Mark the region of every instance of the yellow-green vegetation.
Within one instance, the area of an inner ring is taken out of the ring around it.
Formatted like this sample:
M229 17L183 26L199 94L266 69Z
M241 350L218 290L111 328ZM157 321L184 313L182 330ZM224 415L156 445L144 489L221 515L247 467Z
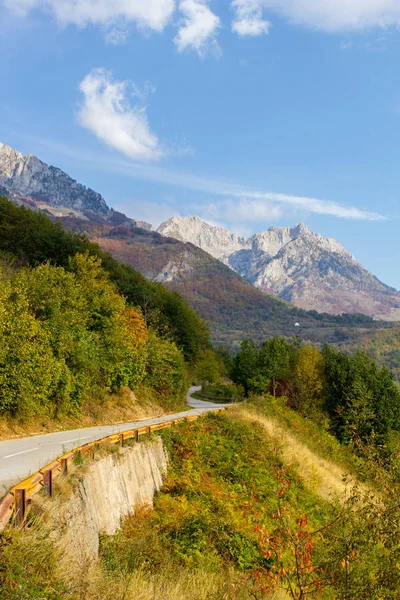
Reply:
M114 259L95 244L89 241L85 235L79 235L63 230L61 226L52 222L45 214L32 211L16 205L0 195L0 254L16 264L34 267L48 261L57 266L67 268L71 259L77 254L83 254L87 252L90 256L101 260L102 267L120 294L124 296L128 304L140 309L148 326L152 327L160 337L169 336L183 353L185 358L189 363L196 359L199 353L209 345L207 328L203 322L178 293L167 290L164 286L149 281L133 268Z
M99 561L79 569L67 555L60 556L58 547L43 522L33 522L24 533L10 530L0 537L0 584L5 599L98 600L164 598L174 600L227 600L274 598L366 599L371 600L396 598L400 581L400 509L398 503L399 488L390 472L375 462L376 477L362 484L362 459L353 457L349 449L343 453L337 440L304 418L290 415L282 400L265 397L217 415L211 415L192 424L182 424L161 434L168 449L171 463L164 487L155 499L154 508L140 507L114 536L102 536ZM350 474L345 483L341 473ZM30 566L23 570L27 556Z
M127 577L139 571L150 579L163 571L167 560L170 570L188 576L200 570L208 574L206 580L215 582L211 598L261 598L270 593L285 592L287 598L395 598L400 580L398 565L400 547L398 518L400 514L395 488L388 493L384 488L393 478L376 465L380 475L366 486L358 483L351 455L341 454L340 445L335 439L311 426L310 432L316 442L320 437L320 451L316 454L289 424L275 437L264 424L277 425L284 422L286 410L281 402L267 397L223 415L210 416L192 426L185 425L162 433L171 457L171 467L163 489L156 498L154 511L140 511L128 521L116 536L103 538L101 560L109 576ZM341 457L342 465L320 457L324 453L335 452ZM307 419L300 419L304 438L307 432ZM352 480L345 484L342 475L353 472ZM272 418L268 407L271 402L275 404ZM224 572L225 581L214 577ZM193 597L203 597L193 588ZM356 458L354 466L358 467L362 459ZM314 466L315 478L308 477Z
M113 398L116 406L115 419L131 418L140 412L133 406L131 412L121 408L121 398L129 398L129 390L137 392L135 402L145 399L144 404L169 411L184 407L188 370L201 354L209 351L208 333L204 324L177 293L148 281L129 266L120 264L85 237L65 231L46 216L15 205L5 198L0 199L0 436L21 430L17 424L23 421L28 431L58 429L54 419L64 424L83 415L93 422L103 422L97 407L104 407L104 421L108 420L106 407Z
M380 365L386 365L394 374L397 380L400 381L400 327L396 325L389 329L385 329L375 332L368 332L354 341L351 337L348 341L340 343L340 348L347 352L352 352L356 349L362 350L368 353L370 357Z
M283 338L272 338L259 347L246 339L230 365L230 376L235 383L243 386L247 396L269 392L274 396L285 396L288 406L318 423L324 424L337 438L342 444L371 443L384 454L390 454L390 444L394 432L400 432L400 392L393 375L386 367L380 367L364 352L358 351L353 355L347 355L332 347L325 345L322 350L309 346L301 345L299 340L288 341Z
M0 280L0 414L27 419L37 415L79 414L88 396L101 398L108 393L114 393L126 387L134 390L142 381L157 392L159 399L173 407L183 401L186 385L184 358L172 340L162 339L148 329L140 312L129 306L101 267L101 261L86 253L76 255L69 260L67 269L46 263L33 268L26 267L19 270L10 278Z

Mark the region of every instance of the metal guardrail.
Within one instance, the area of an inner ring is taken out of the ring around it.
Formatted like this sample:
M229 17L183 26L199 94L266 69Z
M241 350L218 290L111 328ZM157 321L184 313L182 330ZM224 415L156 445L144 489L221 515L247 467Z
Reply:
M112 434L97 440L84 444L61 456L26 479L12 487L0 502L0 531L4 530L12 518L17 526L23 526L32 498L43 489L48 496L53 495L53 481L60 475L67 476L70 464L77 454L86 455L94 452L94 447L104 443L111 444L118 444L122 447L129 438L138 441L140 435L149 435L153 432L171 427L181 422L192 422L208 413L183 417L118 433ZM225 408L218 408L211 412L218 412L226 410Z

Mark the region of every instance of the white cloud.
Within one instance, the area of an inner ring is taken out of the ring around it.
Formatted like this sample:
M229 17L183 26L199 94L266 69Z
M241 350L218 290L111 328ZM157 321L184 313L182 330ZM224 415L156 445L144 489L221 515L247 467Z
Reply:
M170 24L178 7L182 18L177 22L178 30L174 39L177 49L181 52L187 49L193 49L202 57L209 49L220 50L216 40L217 32L221 25L221 19L212 12L208 4L210 0L4 0L5 6L20 16L27 16L32 10L37 9L51 13L60 25L75 25L82 28L91 25L99 26L104 30L107 43L118 44L124 43L128 36L130 27L135 26L140 29L161 32Z
M205 204L197 204L191 208L203 218L216 223L220 222L229 223L256 223L266 221L275 221L281 218L283 214L282 207L271 202L264 202L246 198L237 198L236 200L228 199L230 200L216 201Z
M220 19L209 8L206 0L181 0L179 4L179 9L183 16L180 27L174 41L179 52L181 52L189 48L194 49L199 55L203 56L210 48L219 49L216 39L217 30L221 27Z
M151 132L146 113L145 107L131 105L130 96L138 98L139 94L137 88L131 81L113 81L111 73L103 69L99 68L91 71L80 83L80 89L84 97L83 101L78 113L78 120L81 126L89 130L107 145L121 152L131 158L141 160L155 160L161 158L164 152L156 135Z
M376 212L372 212L350 206L343 205L336 202L308 197L269 192L254 192L249 194L249 197L256 199L262 202L269 201L276 202L282 205L289 205L312 213L326 215L349 219L377 221L378 220L385 220L385 217Z
M5 0L5 6L24 17L33 9L42 9L51 11L59 23L64 25L73 24L83 27L92 24L106 26L112 26L121 22L156 31L162 31L171 19L175 9L175 0L42 0Z
M240 19L240 14L245 14L246 6L250 14L259 15L256 20L262 20L262 10L277 13L291 22L312 28L332 32L361 30L376 27L383 28L400 25L400 0L232 0L232 5L236 14L235 21ZM266 33L260 29L259 33Z
M106 30L105 37L107 43L114 45L120 45L124 44L127 40L129 33L127 29L121 29L117 27L113 27L113 28Z
M259 0L233 0L232 5L235 11L235 18L232 24L232 30L240 36L257 36L263 34L268 34L271 23L263 18L263 14L262 7Z
M203 204L210 220L217 221L226 210L239 210L242 218L249 222L255 219L270 218L278 218L282 213L293 215L312 213L353 220L382 221L389 219L385 215L362 208L342 204L333 201L304 196L299 196L251 189L244 186L221 179L213 179L188 173L177 172L159 166L149 165L115 159L111 157L94 155L91 151L78 150L61 144L24 134L24 137L37 142L40 146L48 148L56 152L76 159L80 165L85 162L89 168L122 175L136 179L155 182L194 191L198 191L210 195L223 197L220 201L208 202ZM191 210L200 211L200 205L187 203Z
M158 167L142 165L124 162L107 163L108 168L114 172L118 172L134 178L151 181L195 191L226 197L235 202L232 206L239 207L242 215L249 222L257 215L267 214L271 210L283 209L293 211L299 211L303 213L311 213L353 220L382 221L388 218L379 213L356 207L344 205L337 202L309 197L284 194L266 191L258 191L222 180L216 180L185 173L180 173ZM210 213L209 218L219 219L216 212L213 217ZM221 203L212 203L216 207Z

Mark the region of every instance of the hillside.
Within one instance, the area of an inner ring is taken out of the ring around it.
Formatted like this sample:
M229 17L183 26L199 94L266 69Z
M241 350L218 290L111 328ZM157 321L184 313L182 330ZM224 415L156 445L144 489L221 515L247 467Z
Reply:
M15 205L0 196L0 306L0 437L4 438L92 424L101 424L159 414L185 407L188 370L209 345L207 330L199 318L180 296L148 281L131 268L122 266L86 239L65 231L46 216ZM141 310L141 299L145 303L146 313Z
M63 230L60 224L56 224L42 212L34 211L16 205L6 198L0 196L0 250L6 261L10 261L18 266L36 266L48 261L60 267L68 267L71 259L78 253L85 253L101 261L102 267L111 281L131 306L137 307L143 312L146 323L162 336L172 339L184 353L185 357L189 362L195 360L201 351L209 345L208 332L203 322L178 293L169 291L160 284L151 282L130 266L119 263L95 244L90 242L87 237Z
M144 507L125 520L116 535L102 535L99 558L82 568L75 557L62 552L54 540L60 537L57 515L62 515L62 504L71 492L64 483L50 504L42 500L35 505L37 516L24 531L9 529L5 543L0 542L0 584L6 600L40 597L44 600L111 600L134 597L139 599L168 598L175 600L244 600L267 597L277 600L293 600L309 596L323 600L396 598L399 581L397 563L399 556L398 531L400 523L398 505L390 506L398 485L393 484L393 495L385 489L386 479L381 470L375 476L364 460L345 448L320 428L289 410L278 400L260 399L221 415L211 415L192 424L184 424L161 433L169 458L169 468L163 487L155 498L154 507ZM91 463L85 462L83 468L88 471ZM373 497L378 491L379 502Z
M303 222L293 227L270 227L267 231L255 234L247 240L218 227L213 226L203 221L198 216L184 218L174 217L159 226L158 232L182 241L191 242L225 263L256 287L267 293L277 296L301 308L334 314L349 313L360 313L377 318L391 320L400 320L400 293L381 282L358 262L340 243L333 239L328 239L310 230Z
M362 336L352 340L351 338L344 342L339 344L340 349L347 352L353 352L357 350L362 350L368 353L378 364L387 366L395 375L397 380L400 382L400 327L396 326L395 328L385 329L377 331L371 331Z
M245 336L258 341L274 335L296 336L316 342L334 342L361 335L366 331L389 327L389 324L375 322L361 315L334 316L309 312L292 307L287 303L258 290L221 262L194 245L163 236L158 233L129 226L115 227L86 223L72 219L63 219L63 225L88 236L118 260L131 265L149 279L162 283L182 294L201 317L209 323L213 341L236 347Z

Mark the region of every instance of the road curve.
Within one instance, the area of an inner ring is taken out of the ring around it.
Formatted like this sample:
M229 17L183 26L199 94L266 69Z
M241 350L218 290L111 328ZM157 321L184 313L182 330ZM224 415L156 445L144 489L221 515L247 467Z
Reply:
M111 425L70 430L0 442L0 499L11 486L23 480L60 456L76 447L112 434L121 432L139 427L160 423L176 418L206 413L226 406L226 404L218 404L195 399L191 395L202 388L193 385L187 393L187 401L191 410L155 418L115 425Z

